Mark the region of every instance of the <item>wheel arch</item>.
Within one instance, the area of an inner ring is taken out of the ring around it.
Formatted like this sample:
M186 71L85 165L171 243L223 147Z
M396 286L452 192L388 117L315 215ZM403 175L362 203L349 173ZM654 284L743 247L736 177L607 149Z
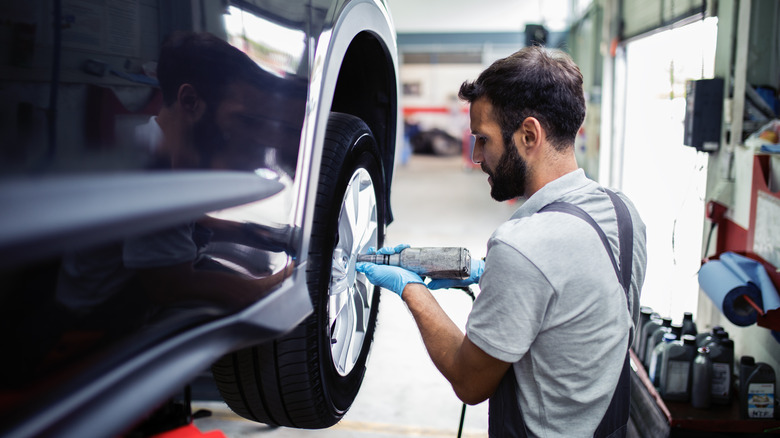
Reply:
M390 190L397 148L400 107L397 69L389 49L377 35L369 31L364 31L354 37L343 59L335 89L331 111L350 114L361 118L370 128L378 145L381 155L385 185L385 199L386 225L392 221L392 211L390 207Z

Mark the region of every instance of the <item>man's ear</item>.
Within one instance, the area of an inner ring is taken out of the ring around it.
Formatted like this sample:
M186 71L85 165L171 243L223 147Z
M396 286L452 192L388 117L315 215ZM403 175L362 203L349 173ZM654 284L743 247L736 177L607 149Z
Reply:
M199 120L205 111L205 103L193 85L185 83L181 85L178 91L177 100L181 108L186 115L194 121Z
M539 144L542 140L544 136L543 128L541 126L540 122L534 117L527 117L522 123L520 129L523 131L524 139L527 145L531 146L535 146Z
M526 154L530 153L534 150L539 149L545 136L544 130L536 117L526 117L522 122L515 134L515 141L518 148L522 148Z

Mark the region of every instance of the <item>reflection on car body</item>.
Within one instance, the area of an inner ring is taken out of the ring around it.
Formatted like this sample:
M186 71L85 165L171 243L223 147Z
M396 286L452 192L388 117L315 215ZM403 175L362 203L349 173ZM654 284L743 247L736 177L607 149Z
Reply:
M0 216L0 348L9 353L0 380L0 434L12 436L115 436L131 429L149 431L140 421L210 366L229 406L245 417L272 424L299 427L328 427L343 417L360 385L375 323L378 299L364 278L353 274L355 255L381 243L385 225L390 222L389 198L398 130L398 87L394 35L384 3L372 0L230 1L40 1L0 5L6 50L0 53L0 113L7 122L0 126L0 199L4 211ZM287 376L277 357L319 372ZM260 382L273 382L277 393L233 398L232 393L257 394L268 390ZM293 388L309 388L307 395L293 394Z

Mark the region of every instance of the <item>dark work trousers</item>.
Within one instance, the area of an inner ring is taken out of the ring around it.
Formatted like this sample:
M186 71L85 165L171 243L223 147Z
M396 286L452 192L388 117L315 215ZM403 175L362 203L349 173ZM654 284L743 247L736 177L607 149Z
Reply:
M617 262L605 234L592 217L580 208L572 204L558 201L543 207L539 212L557 211L571 214L581 218L587 222L596 230L609 255L617 276L626 294L626 304L630 302L628 296L632 271L633 253L633 224L628 210L624 203L614 192L606 190L612 201L617 214L619 238L620 266ZM517 381L512 364L489 401L489 436L499 438L527 437L528 435L517 396ZM628 347L632 342L630 338L626 350L626 356L619 380L608 408L594 434L594 438L622 438L626 436L630 402L630 371Z

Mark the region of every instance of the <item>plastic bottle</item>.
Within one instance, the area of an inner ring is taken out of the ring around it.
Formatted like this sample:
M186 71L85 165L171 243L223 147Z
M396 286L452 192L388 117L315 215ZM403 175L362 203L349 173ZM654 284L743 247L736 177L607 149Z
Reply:
M665 400L674 401L689 401L691 390L690 386L691 382L691 365L696 356L695 336L689 335L685 335L682 340L676 340L672 342L663 350L662 359L660 383L660 394Z
M691 392L691 403L694 408L701 409L707 409L711 407L711 393L712 371L712 365L709 356L710 351L708 347L700 347L697 351L697 355L693 362Z
M736 377L739 381L740 389L743 385L743 383L752 372L755 368L756 364L753 356L745 355L741 357L736 371L738 373Z
M712 338L715 333L725 331L721 326L714 326L712 330L708 332L702 332L697 334L696 337L697 343L697 347L701 347L705 346L710 342Z
M648 321L642 328L641 336L639 342L639 350L637 353L637 355L642 362L647 368L648 364L645 360L645 356L647 355L646 347L648 338L657 328L661 326L662 321L660 315L656 313L653 313Z
M739 382L738 386L739 390L740 416L742 419L747 418L746 399L747 380L754 370L755 370L756 366L755 360L753 356L746 355L741 357L738 365L737 366L737 374L736 378Z
M650 319L653 312L651 307L645 306L640 306L640 317L638 323L636 327L634 338L632 345L634 352L639 358L640 350L640 341L642 338L642 330L644 326Z
M713 404L726 405L730 403L732 388L732 376L734 368L734 346L733 341L720 335L706 346L710 348L710 358L712 362L712 376L711 395Z
M772 419L774 416L774 405L776 389L776 377L774 371L771 366L765 363L755 363L752 357L748 356L741 359L740 368L741 377L740 382L740 416L743 418L751 418Z
M654 348L660 343L662 342L665 333L671 333L671 325L672 321L671 318L665 317L662 320L661 326L655 329L648 338L645 353L645 360L647 363L649 365Z
M676 340L676 336L671 333L665 333L662 342L654 347L650 355L648 367L648 376L653 385L657 388L660 386L664 351Z
M681 340L683 335L683 327L682 323L672 323L671 326L671 332L677 336L678 340ZM695 339L694 337L694 341L695 343Z
M691 312L685 312L683 317L682 326L683 326L682 333L684 335L691 335L695 336L698 334L697 330L697 326L693 320L693 316Z

